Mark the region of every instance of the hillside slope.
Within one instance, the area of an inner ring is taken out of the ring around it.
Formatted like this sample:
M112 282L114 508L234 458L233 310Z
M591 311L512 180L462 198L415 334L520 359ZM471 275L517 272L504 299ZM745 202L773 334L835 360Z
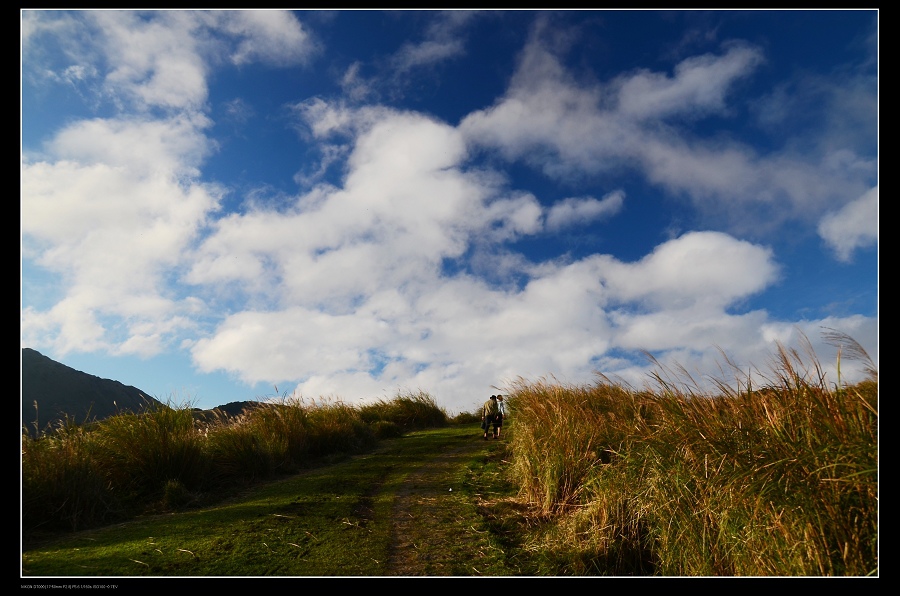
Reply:
M21 392L22 396L22 425L33 433L37 430L43 431L68 416L78 423L95 420L100 420L125 411L137 413L149 406L156 406L162 403L135 387L125 385L120 382L95 376L79 371L53 360L30 348L22 348Z

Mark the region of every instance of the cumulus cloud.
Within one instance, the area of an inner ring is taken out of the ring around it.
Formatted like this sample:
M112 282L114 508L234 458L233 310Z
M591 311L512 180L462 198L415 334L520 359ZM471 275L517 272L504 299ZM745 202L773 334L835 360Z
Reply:
M317 190L318 197L299 196L295 208L284 214L262 208L220 220L198 251L188 278L192 283L226 284L238 281L267 293L273 288L266 280L275 280L280 302L269 312L243 311L229 316L212 337L200 341L192 348L197 362L204 370L225 369L246 380L308 378L298 386L303 393L326 390L323 377L333 381L369 373L369 385L382 385L396 379L469 383L472 374L497 375L497 366L511 374L523 357L575 371L577 361L603 342L595 332L604 319L592 316L590 292L598 289L599 280L580 279L578 267L558 271L549 267L543 279L533 279L521 295L509 295L468 274L446 275L441 268L442 259L458 257L477 240L503 242L542 231L542 208L533 195L505 192L493 179L457 169L467 155L460 134L451 127L414 114L381 112L381 118L358 135L348 161L350 168L343 187ZM615 194L603 200L569 201L564 208L595 216L614 208L620 197ZM597 322L563 340L547 335L547 329L568 327L582 315ZM316 345L325 334L340 344L337 353ZM493 341L478 348L471 342L475 336L491 336ZM285 356L274 357L259 346L266 341ZM560 289L567 292L567 309L557 309ZM372 362L372 350L388 363L380 369ZM259 337L258 341L235 341L240 336ZM498 345L506 346L502 358L496 355Z
M833 251L839 261L850 262L854 250L875 245L878 241L878 186L868 191L856 200L852 201L837 211L826 214L819 223L818 230L819 234Z
M178 302L165 287L169 268L178 266L182 255L210 213L216 209L222 190L194 179L197 153L203 153L206 143L195 127L179 119L168 121L135 121L97 120L74 123L48 142L44 160L22 164L22 217L23 251L45 268L67 279L68 296L45 314L30 312L23 319L23 334L50 325L59 327L57 346L60 351L96 349L98 345L121 346L109 349L152 354L163 348L161 338L186 325ZM113 338L104 326L111 315L125 318L130 339Z
M197 284L267 274L282 281L284 290L296 300L309 300L313 305L328 300L333 306L342 302L341 295L351 297L374 287L404 283L406 276L438 269L442 258L460 255L466 248L468 236L498 218L516 230L522 227L515 210L494 208L489 214L478 205L490 192L455 168L465 156L465 147L455 129L419 115L384 112L384 118L360 134L347 161L351 168L342 188L318 188L297 199L295 207L286 213L258 210L219 221L213 234L201 246L187 279Z
M105 89L110 96L129 101L139 108L159 107L177 109L200 109L206 100L208 90L206 84L207 66L202 56L196 31L198 24L196 19L190 12L166 11L151 14L125 11L92 11L85 13L102 44L109 69L105 76Z
M461 272L445 273L440 264L486 238L501 243L537 233L575 221L615 214L621 207L624 193L616 191L601 199L567 199L544 211L533 195L506 191L493 180L458 168L468 155L458 130L415 114L383 111L366 114L366 126L346 128L357 131L343 187L321 189L297 199L296 208L284 213L263 208L221 220L199 250L189 278L193 283L225 284L241 280L244 286L277 293L278 299L268 311L241 310L227 317L212 335L193 345L194 359L203 370L224 369L247 381L299 379L297 390L302 394L329 393L345 383L371 391L389 389L399 383L439 384L460 400L473 384L514 376L522 370L544 370L578 379L590 374L610 348L629 350L651 349L696 364L698 356L690 350L704 351L703 362L711 366L710 345L722 345L741 357L755 357L773 346L760 334L769 319L764 311L733 315L727 309L777 282L780 271L771 249L716 232L692 232L666 242L638 262L626 263L607 255L593 255L568 263L536 263L495 254L496 268L527 280L521 287L492 285L487 279ZM647 373L649 362L637 367L632 362L617 372ZM348 110L346 120L353 121L357 113Z
M199 180L201 166L215 148L204 132L212 123L204 113L211 60L234 39L231 61L239 65L254 60L280 65L306 61L314 47L295 17L286 12L86 11L22 15L31 61L43 60L35 40L67 30L70 34L61 41L69 59L77 61L102 54L105 73L79 63L66 65L57 78L78 81L100 74L105 92L123 110L137 109L134 115L72 121L46 142L41 153L29 156L22 163L22 215L23 255L65 280L67 296L44 313L28 307L23 313L23 337L32 338L56 329L56 351L107 349L115 353L156 354L183 329L197 327L186 315L196 315L200 300L168 285L224 193L216 184ZM168 116L153 118L145 110L156 107L172 110ZM209 34L216 29L231 36L215 42Z
M721 309L737 300L762 290L777 279L778 267L773 258L771 250L745 241L739 241L721 232L692 232L658 246L653 252L635 264L611 263L604 273L608 288L618 299L630 301L646 301L657 307L681 309L701 303L705 306Z

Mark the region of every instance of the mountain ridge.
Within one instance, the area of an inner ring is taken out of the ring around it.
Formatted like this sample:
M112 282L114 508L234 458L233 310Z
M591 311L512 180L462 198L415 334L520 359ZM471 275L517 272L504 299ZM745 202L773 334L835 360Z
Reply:
M124 412L138 413L164 404L138 388L83 372L56 361L31 348L22 348L21 370L22 426L34 437L65 422L68 418L77 424L98 421ZM256 400L230 402L209 410L193 408L196 419L209 421L222 416L233 418L265 403Z
M141 390L114 380L101 378L72 368L56 361L31 348L22 348L21 373L22 425L33 434L38 434L69 419L78 424L100 420L125 412L137 413L148 408L158 406L162 403Z

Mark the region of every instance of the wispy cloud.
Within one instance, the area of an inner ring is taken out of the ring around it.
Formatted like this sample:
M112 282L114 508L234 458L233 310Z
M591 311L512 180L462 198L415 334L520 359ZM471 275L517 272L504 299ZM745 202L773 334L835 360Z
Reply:
M441 11L434 14L433 19L425 32L424 39L416 42L410 42L403 44L392 57L391 64L397 73L403 74L417 67L430 66L463 54L465 50L465 30L471 21L479 16L479 12L467 11Z
M570 225L586 225L600 218L613 216L620 211L624 203L624 191L615 191L608 194L601 200L590 197L577 198L571 197L553 204L546 214L546 225L549 230L556 231Z
M688 132L682 123L714 115L728 117L733 110L728 101L729 91L736 83L751 76L765 60L762 50L744 44L726 43L720 53L686 58L675 66L673 75L645 70L623 74L605 84L583 85L567 70L538 33L523 51L518 69L506 94L491 107L471 113L462 123L462 129L471 143L499 150L510 161L522 160L563 181L577 175L626 170L638 173L673 194L686 197L700 213L720 221L724 219L738 233L745 234L754 229L772 231L785 221L815 218L868 188L874 179L872 163L836 161L833 152L824 153L817 148L793 149L794 142L781 150L762 153L734 138L705 138ZM852 111L849 118L874 124L875 113L867 101L840 102Z
M847 262L851 260L853 252L856 248L874 246L878 241L878 187L874 187L856 200L847 204L839 210L828 214L822 218L818 228L819 233L832 249L839 260Z

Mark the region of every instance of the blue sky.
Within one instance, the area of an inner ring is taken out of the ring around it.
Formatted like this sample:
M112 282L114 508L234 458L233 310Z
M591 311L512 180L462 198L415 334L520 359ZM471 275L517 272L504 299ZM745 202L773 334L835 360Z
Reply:
M234 401L284 396L355 403L425 390L450 412L475 409L487 396L524 381L545 379L574 384L594 383L597 372L636 388L653 387L652 372L687 372L695 384L774 378L771 362L778 345L815 355L831 382L837 381L838 345L826 335L831 329L857 341L878 364L878 16L877 10L648 11L60 11L22 10L21 344L86 373L132 385L164 401L208 408ZM842 358L842 380L861 379L861 363Z

